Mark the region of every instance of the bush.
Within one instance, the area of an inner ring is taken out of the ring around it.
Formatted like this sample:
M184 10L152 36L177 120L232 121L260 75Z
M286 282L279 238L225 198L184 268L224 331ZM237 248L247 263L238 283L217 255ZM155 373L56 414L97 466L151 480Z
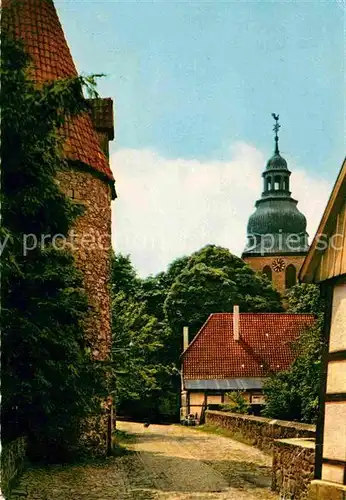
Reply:
M235 413L244 414L248 414L250 407L250 405L243 395L240 391L236 391L232 392L226 393L226 395L228 399L229 400L227 404L223 405L225 407L224 411L227 411Z
M298 342L297 347L299 354L289 370L275 375L268 379L265 385L264 390L267 400L266 405L262 413L265 417L305 422L306 423L316 423L318 412L318 399L320 387L321 373L321 356L323 344L322 342L321 321L317 321L315 325L304 333Z

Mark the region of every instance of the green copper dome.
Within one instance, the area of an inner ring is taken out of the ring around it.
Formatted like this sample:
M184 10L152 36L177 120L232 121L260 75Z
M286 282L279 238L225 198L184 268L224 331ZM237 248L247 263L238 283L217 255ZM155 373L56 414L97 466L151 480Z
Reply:
M287 163L285 159L281 157L281 155L280 154L275 152L273 156L268 160L266 168L268 170L288 169Z
M281 232L297 234L304 233L306 232L306 217L296 208L297 202L291 198L285 199L273 199L269 198L265 200L259 200L256 205L257 209L250 217L248 222L247 231L248 234L258 234L277 233Z
M261 197L256 203L256 209L249 219L247 227L247 244L243 256L271 254L295 254L306 253L308 249L308 236L306 230L306 217L297 209L297 201L292 198L289 188L291 173L288 169L287 162L280 154L278 146L278 138L277 133L280 126L276 123L274 129L276 133L275 138L275 148L274 155L268 160L265 171L263 172L264 188ZM278 116L273 115L277 122Z

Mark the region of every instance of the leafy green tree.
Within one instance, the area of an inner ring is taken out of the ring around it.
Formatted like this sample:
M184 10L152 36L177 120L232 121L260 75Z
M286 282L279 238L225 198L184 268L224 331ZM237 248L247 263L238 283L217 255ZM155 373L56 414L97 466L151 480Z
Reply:
M147 301L147 307L149 312L159 319L159 321L165 321L164 303L171 287L176 279L181 273L187 265L190 257L184 256L173 261L168 267L167 272L162 272L154 276L150 276L142 281L141 290L141 299Z
M295 313L311 313L317 316L321 315L324 308L324 304L320 294L320 290L318 286L314 284L310 284L302 283L303 284L298 284L293 287L287 292L288 308L288 312Z
M228 397L228 401L227 403L222 406L224 406L223 410L226 411L242 414L248 414L250 407L250 405L241 392L242 391L235 391L227 393L226 392L227 399Z
M113 281L112 288L113 292L112 307L113 342L113 357L118 373L116 387L117 408L120 413L133 416L152 419L173 416L177 410L177 393L173 390L171 380L174 368L167 358L166 353L166 347L169 342L169 333L166 323L148 312L147 303L143 299L141 283L128 256L115 255L113 266Z
M119 253L115 254L115 252L112 257L111 276L112 290L114 294L122 292L129 296L133 297L139 294L141 289L141 281L137 276L136 271L131 262L129 254L125 256Z
M162 371L155 373L154 378L161 389L161 393L153 386L148 385L148 391L155 395L155 407L160 412L169 408L172 413L177 413L180 382L179 374L181 347L181 330L184 325L189 325L194 334L211 313L232 311L234 304L239 304L242 311L282 311L279 294L274 290L266 277L253 271L240 259L234 256L226 249L210 245L193 254L176 259L169 265L167 271L143 280L139 286L134 276L130 262L119 258L117 262L124 268L121 272L117 270L118 276L125 276L125 283L121 286L133 302L126 302L123 296L118 305L113 305L114 325L119 321L123 321L123 313L132 318L136 316L133 312L129 315L125 312L127 307L131 308L135 303L137 309L141 308L141 317L151 316L157 319L154 338L163 346L156 351L156 365L163 367ZM124 332L127 346L136 334L141 335L138 323L134 326L127 324L114 329L114 344L118 342L120 329ZM140 368L145 361L132 352L133 362ZM152 340L148 329L146 333L149 346ZM124 378L122 383L119 376L119 383L130 384L129 379ZM119 393L127 394L126 389L119 386ZM127 402L132 400L127 395ZM120 277L117 282L123 283ZM144 401L141 396L141 406ZM124 406L123 399L120 406ZM140 386L144 389L144 383ZM131 390L135 387L133 383Z
M82 213L82 208L73 203L61 192L55 179L58 171L69 167L62 157L62 142L57 132L67 118L86 111L87 104L82 95L83 77L36 86L27 75L28 59L21 46L1 33L1 88L0 93L1 119L1 164L2 186L1 201L2 237L8 237L2 253L1 264L2 396L2 439L9 439L24 434L28 436L30 454L52 460L60 459L77 446L79 425L82 419L100 407L97 397L106 393L103 369L91 363L89 350L84 337L83 324L88 307L81 274L75 268L73 256L62 246L52 244L52 237L57 234L66 236L75 218ZM36 245L30 252L24 251L27 234ZM51 236L42 241L41 235Z
M316 422L318 411L318 399L321 380L321 358L323 346L322 334L323 318L323 302L320 297L319 289L316 285L300 284L290 290L288 296L288 312L299 313L313 313L316 317L316 323L305 331L295 345L296 359L289 370L275 375L268 380L264 389L267 398L267 402L263 414L269 417L312 423Z
M117 369L123 370L123 373L119 376L117 384L118 392L118 401L130 400L131 401L139 401L146 398L152 391L158 388L157 377L159 367L155 365L155 354L162 345L158 340L157 323L158 323L156 318L147 314L145 310L145 304L138 302L132 298L127 298L124 292L120 292L113 297L112 306L112 311L113 315L112 319L114 336L113 349L113 358L116 362Z
M265 276L255 272L239 258L231 254L227 249L212 245L208 245L190 256L186 265L174 281L168 293L164 306L165 314L172 331L172 337L171 346L174 358L178 361L181 350L181 332L184 325L189 325L192 334L196 334L199 329L211 313L220 312L231 312L234 305L239 305L242 312L250 312L283 311L279 293L273 289L271 284Z
M154 316L160 321L164 321L164 315L163 306L167 293L166 283L164 279L165 273L162 272L155 276L150 276L144 279L141 284L141 288L139 291L139 299L146 302L148 312Z
M268 417L312 423L316 423L318 408L318 398L320 386L321 362L321 352L322 348L321 333L321 325L319 321L315 326L307 330L302 336L296 347L298 354L296 359L289 370L277 374L269 379L266 384L264 390L267 400L263 414Z

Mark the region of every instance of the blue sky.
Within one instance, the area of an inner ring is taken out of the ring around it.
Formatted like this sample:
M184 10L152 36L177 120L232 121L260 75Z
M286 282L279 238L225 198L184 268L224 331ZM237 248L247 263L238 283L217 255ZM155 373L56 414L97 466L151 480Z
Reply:
M181 232L181 245L164 257L154 248L142 259L136 243L118 232L126 229L138 234L135 212L128 209L133 195L120 185L129 185L127 176L144 180L133 161L141 163L141 151L148 179L155 183L155 168L146 163L149 151L166 171L167 176L179 174L184 185L184 171L209 172L212 185L216 168L221 190L222 168L230 162L236 170L238 163L229 151L242 144L257 151L265 162L273 147L271 112L279 113L282 124L280 146L283 155L305 178L305 182L321 182L320 213L328 190L334 181L345 153L345 14L340 3L329 1L253 1L175 2L55 0L56 6L78 70L87 73L107 73L99 84L100 94L114 98L116 113L116 141L111 145L113 170L118 181L119 200L115 208L115 228L119 250L131 253L142 274L159 271L171 258L195 248L182 244L187 232ZM224 220L226 206L214 204L209 229L203 228L204 240L197 238L196 243L219 242L213 231L217 217ZM171 167L180 160L187 170ZM169 202L169 185L167 195L157 202ZM259 178L263 167L255 162L258 173ZM147 216L155 219L155 206ZM251 194L250 213L256 197ZM232 199L231 185L226 195ZM196 204L204 203L201 198L196 198ZM233 250L238 252L243 243ZM177 190L180 184L172 182ZM120 219L127 220L127 227ZM239 178L245 173L239 170ZM175 213L167 207L167 213ZM244 197L250 196L245 190Z

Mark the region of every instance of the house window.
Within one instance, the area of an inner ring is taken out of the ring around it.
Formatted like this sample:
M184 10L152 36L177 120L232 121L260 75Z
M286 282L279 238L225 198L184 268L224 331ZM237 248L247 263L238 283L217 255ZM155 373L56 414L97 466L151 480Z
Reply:
M270 266L268 265L266 265L263 269L263 274L265 274L269 280L270 281L272 281L272 271Z
M288 289L292 287L296 284L296 269L294 265L292 264L291 264L287 266L286 271L285 281L286 289Z
M265 395L261 394L255 394L251 396L251 404L257 404L264 405L266 402Z

